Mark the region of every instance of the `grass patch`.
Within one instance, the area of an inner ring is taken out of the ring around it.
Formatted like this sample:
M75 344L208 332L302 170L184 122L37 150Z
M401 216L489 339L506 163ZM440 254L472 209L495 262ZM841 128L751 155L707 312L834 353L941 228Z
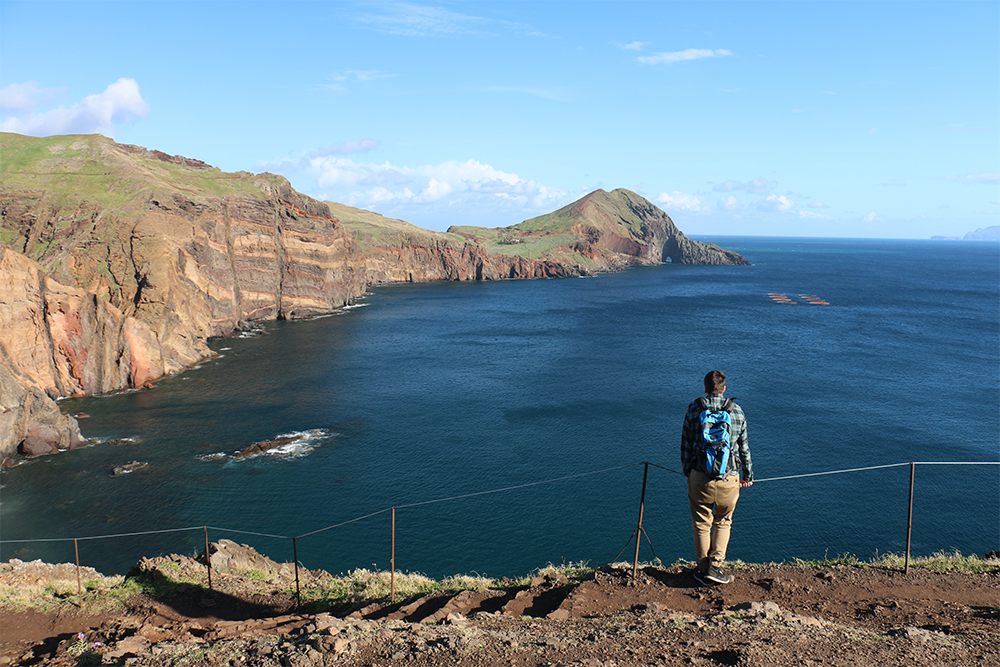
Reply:
M945 552L941 551L928 556L910 558L909 567L941 572L1000 573L1000 559L993 558L987 559L974 554L965 557L958 551ZM891 553L877 556L867 561L863 560L852 554L843 554L832 558L816 559L811 560L794 558L787 564L804 567L828 567L843 566L866 567L881 567L893 569L903 569L905 565L905 556Z
M303 602L310 602L322 608L369 600L384 600L391 596L392 580L390 572L357 569L316 587L306 589L302 591ZM501 582L487 577L464 575L457 575L438 581L417 573L408 573L396 572L395 577L395 592L397 600L440 592L471 590L483 590L499 586Z

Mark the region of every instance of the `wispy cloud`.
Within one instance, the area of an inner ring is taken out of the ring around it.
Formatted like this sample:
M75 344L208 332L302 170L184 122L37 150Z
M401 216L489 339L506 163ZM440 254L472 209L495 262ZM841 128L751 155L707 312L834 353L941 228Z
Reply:
M320 148L310 152L305 155L305 159L309 160L334 155L348 155L371 151L377 148L380 144L379 140L369 139L363 139L354 141L342 141L325 148Z
M0 113L20 113L29 111L40 105L44 104L65 94L67 88L41 88L35 80L21 83L13 83L0 90Z
M456 12L440 7L403 2L379 3L369 12L356 15L354 21L386 33L407 36L455 35L468 35L480 32L491 24L508 25L501 21Z
M800 210L796 212L800 215L798 216L809 219L826 220L831 220L835 219L835 217L824 214L808 211Z
M727 56L732 56L732 51L725 49L696 49L692 48L681 51L656 53L650 56L638 56L637 59L640 63L653 65L660 64L672 64L677 62L716 57Z
M1 130L35 136L45 136L57 134L99 133L113 138L118 124L144 118L150 113L150 106L141 96L137 82L133 79L121 78L99 94L91 95L69 107L62 106L42 113L30 113L23 116L6 118L0 124Z
M397 77L398 75L377 70L343 70L334 72L330 76L331 83L319 84L319 88L327 90L340 92L348 90L348 84L353 83L359 83L363 84L378 80Z
M720 192L745 191L751 194L766 194L775 184L769 182L765 177L756 177L750 181L745 182L730 180L717 184L713 187L713 191Z
M984 173L986 172L973 172L975 173L958 176L952 176L944 177L948 180L974 184L993 185L1000 184L1000 172Z
M352 81L367 82L382 79L394 77L398 75L376 70L343 70L332 73L331 78L335 81Z
M638 41L634 41L627 44L623 44L619 45L620 49L626 50L641 51L645 47L645 43Z
M809 208L819 208L817 209L829 208L829 205L818 201L815 201L808 204Z
M862 218L864 222L874 222L882 220L877 216L875 212L870 212Z

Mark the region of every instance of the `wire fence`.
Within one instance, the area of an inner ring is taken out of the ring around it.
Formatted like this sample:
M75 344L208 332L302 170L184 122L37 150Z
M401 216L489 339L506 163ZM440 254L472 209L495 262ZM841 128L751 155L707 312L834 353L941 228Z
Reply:
M390 596L395 599L395 558L396 510L449 502L523 489L643 466L643 478L637 526L621 551L610 562L616 561L634 540L633 575L637 574L641 538L645 537L651 550L653 546L643 526L648 475L650 467L683 476L683 472L650 462L640 462L504 487L393 506L297 535L285 535L205 525L110 534L71 537L0 540L0 545L34 543L73 542L76 563L79 603L82 608L82 587L80 571L79 542L84 541L199 531L204 533L206 571L209 589L213 589L211 561L209 547L209 531L247 535L291 541L296 589L296 600L301 601L298 554L298 540L339 528L387 513L391 513L390 584ZM837 470L755 479L754 484L909 466L910 470L906 528L904 572L908 574L912 533L913 503L916 466L1000 466L1000 461L958 462L906 462Z

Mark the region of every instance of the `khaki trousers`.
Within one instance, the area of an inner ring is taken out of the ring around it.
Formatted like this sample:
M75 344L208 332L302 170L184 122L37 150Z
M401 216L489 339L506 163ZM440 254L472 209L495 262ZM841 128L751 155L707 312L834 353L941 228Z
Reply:
M739 475L732 474L723 479L713 479L698 470L692 470L688 477L688 492L696 557L699 569L704 573L710 564L720 566L724 563L728 546L733 513L739 497Z

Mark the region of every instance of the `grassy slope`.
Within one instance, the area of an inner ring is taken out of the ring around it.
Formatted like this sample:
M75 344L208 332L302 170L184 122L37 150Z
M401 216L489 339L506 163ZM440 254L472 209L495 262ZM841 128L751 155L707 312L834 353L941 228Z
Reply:
M377 246L391 247L411 243L430 245L437 243L463 243L467 240L459 234L435 232L421 228L402 220L384 217L380 214L334 202L325 201L332 213L351 233L362 248Z
M638 236L632 232L642 224L623 203L626 198L638 198L633 193L620 189L610 193L598 190L554 212L526 220L512 227L492 229L470 226L454 227L450 230L473 237L491 253L522 256L534 259L550 259L589 266L595 263L571 250L571 246L583 240L581 236L571 231L573 225L580 223L598 230L624 236ZM505 236L519 240L519 243L500 243L500 239Z
M131 152L102 135L68 135L39 138L0 132L0 177L4 191L43 192L49 205L74 209L84 203L124 213L137 212L145 207L144 193L172 191L193 199L232 196L266 197L267 193L261 187L268 183L279 185L284 179L270 174L226 173L214 167L199 168L157 160L150 151Z

